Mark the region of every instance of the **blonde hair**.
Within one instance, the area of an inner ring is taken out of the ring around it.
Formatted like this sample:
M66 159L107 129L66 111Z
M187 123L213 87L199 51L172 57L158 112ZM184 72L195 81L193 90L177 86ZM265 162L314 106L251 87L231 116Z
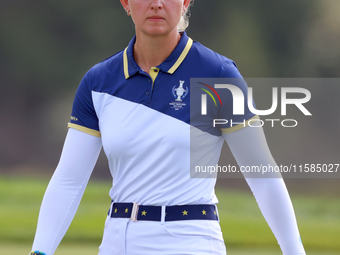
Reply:
M179 22L177 28L178 26L178 31L180 32L184 32L187 28L189 25L190 10L189 12L190 7L193 5L194 0L191 0L189 5L187 9L182 16Z

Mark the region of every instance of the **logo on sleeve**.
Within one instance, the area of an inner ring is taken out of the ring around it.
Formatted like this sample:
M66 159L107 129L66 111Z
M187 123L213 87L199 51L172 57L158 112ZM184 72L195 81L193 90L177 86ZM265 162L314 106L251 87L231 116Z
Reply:
M176 84L172 89L172 93L175 99L175 101L170 103L171 108L176 109L174 110L179 110L184 108L185 105L186 107L186 103L183 102L183 99L187 96L189 92L189 88L186 86L184 86L185 81L178 81L181 83L177 86Z

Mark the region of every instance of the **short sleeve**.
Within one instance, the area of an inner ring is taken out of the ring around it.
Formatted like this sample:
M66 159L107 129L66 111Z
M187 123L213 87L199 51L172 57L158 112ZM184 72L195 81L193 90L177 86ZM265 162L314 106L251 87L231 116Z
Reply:
M217 90L220 95L222 104L220 110L218 114L218 119L224 120L219 125L219 127L223 133L230 133L238 130L243 128L247 126L251 123L252 119L258 119L258 116L251 112L248 105L248 86L247 84L241 75L236 65L233 61L228 59L228 60L222 68L220 78L222 78L223 83L228 88L221 88ZM252 98L250 100L255 109L255 104Z
M90 87L89 80L89 72L83 78L77 90L74 101L71 115L71 119L67 126L70 128L74 128L78 130L94 136L100 137L100 134L98 122L98 118L96 112L94 108L92 97L92 91Z

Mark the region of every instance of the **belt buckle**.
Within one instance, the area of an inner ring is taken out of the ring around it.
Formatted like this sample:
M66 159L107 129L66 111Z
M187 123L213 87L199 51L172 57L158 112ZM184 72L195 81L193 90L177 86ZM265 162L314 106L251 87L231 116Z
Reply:
M130 219L135 222L139 221L137 219L139 207L139 204L138 204L134 202L133 205Z

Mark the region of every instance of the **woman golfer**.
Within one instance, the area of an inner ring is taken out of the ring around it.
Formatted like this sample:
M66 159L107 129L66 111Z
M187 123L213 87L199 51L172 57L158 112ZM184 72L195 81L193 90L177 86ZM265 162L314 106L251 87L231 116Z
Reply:
M134 22L136 34L126 48L91 68L82 79L75 97L69 128L60 161L47 189L41 206L32 254L53 254L66 232L75 214L102 147L106 153L113 182L110 194L112 201L105 224L102 242L99 248L99 255L158 255L162 254L177 255L218 255L227 254L218 220L217 199L214 193L215 178L190 178L190 164L204 161L216 165L223 141L226 141L240 166L276 165L268 149L262 129L241 124L213 126L212 122L203 122L194 127L190 123L190 93L204 90L189 88L191 78L242 78L236 66L231 60L212 51L191 39L184 31L187 25L186 17L191 0L121 0L124 9ZM284 255L305 254L300 238L292 205L282 178L249 178L245 175L247 181L267 222L275 235ZM235 123L257 118L246 106L242 115L233 115L227 103L207 107L207 115L220 119L229 119ZM202 139L190 151L190 131ZM202 82L199 87L215 94L213 85ZM246 95L247 91L245 83L237 82L235 86ZM222 102L229 101L230 93L218 93Z

